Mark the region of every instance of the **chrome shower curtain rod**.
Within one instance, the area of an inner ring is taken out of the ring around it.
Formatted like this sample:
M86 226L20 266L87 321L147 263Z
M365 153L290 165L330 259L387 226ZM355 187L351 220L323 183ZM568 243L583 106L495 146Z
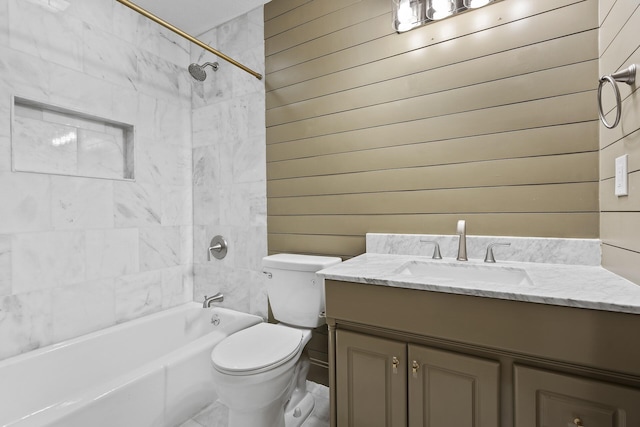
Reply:
M153 14L128 0L116 0L120 3L126 6L170 30L193 43L210 52L222 59L234 65L261 80L263 76L259 73L249 68L230 57L222 53L211 47L194 37L176 27Z

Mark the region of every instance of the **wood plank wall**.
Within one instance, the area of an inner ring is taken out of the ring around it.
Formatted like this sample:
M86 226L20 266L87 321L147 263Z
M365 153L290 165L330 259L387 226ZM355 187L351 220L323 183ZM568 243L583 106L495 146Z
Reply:
M391 28L391 0L273 0L265 6L267 145L268 235L269 253L286 252L335 255L347 258L365 252L365 232L430 233L454 234L457 219L467 219L468 234L598 238L599 232L598 128L596 98L598 70L598 0L506 0L401 34ZM633 167L640 168L638 155Z
M640 93L637 82L632 88L623 83L619 85L622 98L623 113L620 125L612 131L600 125L600 176L601 238L603 242L603 266L635 282L640 285ZM601 0L599 16L601 28L600 33L600 74L610 74L633 63L640 65L640 40L638 29L640 25L640 0ZM614 164L615 158L624 154L629 154L629 197L615 197L614 192ZM605 112L613 108L613 92L605 92ZM607 116L609 122L613 122L615 113L611 111Z

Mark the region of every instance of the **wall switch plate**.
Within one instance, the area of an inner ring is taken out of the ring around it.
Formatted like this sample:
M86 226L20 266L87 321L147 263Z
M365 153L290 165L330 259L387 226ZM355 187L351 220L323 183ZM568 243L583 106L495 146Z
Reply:
M615 161L615 195L619 197L628 195L628 155L624 155L616 158Z

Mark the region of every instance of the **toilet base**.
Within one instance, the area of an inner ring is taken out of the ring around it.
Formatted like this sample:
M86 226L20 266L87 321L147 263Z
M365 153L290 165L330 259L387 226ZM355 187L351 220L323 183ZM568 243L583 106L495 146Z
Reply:
M312 395L306 389L306 379L310 366L310 360L306 354L302 354L293 368L284 372L289 372L291 376L287 386L283 389L282 394L268 405L258 408L253 407L250 411L244 411L239 408L229 408L229 416L228 427L300 427L312 411L315 405L315 401Z
M261 427L287 427L284 423L283 409L283 405L270 405L269 407L249 412L244 412L229 410L228 427L246 427L250 426Z
M293 407L287 409L284 415L285 421L285 427L300 427L309 416L311 413L315 405L315 400L311 394L307 392L297 405Z
M301 427L313 410L315 403L315 399L310 393L306 393L295 406L272 405L261 410L248 412L229 411L228 427L245 427L249 426L256 427Z

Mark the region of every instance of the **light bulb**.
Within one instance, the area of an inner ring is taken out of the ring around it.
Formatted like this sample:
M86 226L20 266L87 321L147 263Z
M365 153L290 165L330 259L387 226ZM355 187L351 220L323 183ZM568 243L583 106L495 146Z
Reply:
M430 6L428 16L430 19L435 20L442 19L449 16L453 14L455 10L454 4L452 0L430 0Z
M397 31L401 32L410 30L411 29L418 25L418 18L415 11L411 4L411 0L401 0L398 6L396 14L397 26Z
M464 5L468 8L477 8L482 7L492 2L494 0L464 0Z
M413 14L412 9L410 5L410 0L404 0L400 2L397 13L397 19L402 23L406 22L410 22L413 18Z

